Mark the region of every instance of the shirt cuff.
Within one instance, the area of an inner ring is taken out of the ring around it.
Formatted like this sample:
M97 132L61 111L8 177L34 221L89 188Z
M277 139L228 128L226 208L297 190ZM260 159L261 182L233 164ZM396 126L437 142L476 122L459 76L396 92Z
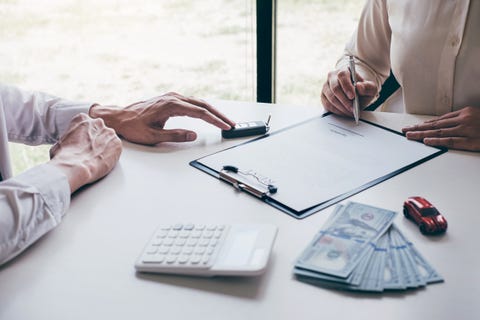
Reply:
M86 103L82 102L78 103L70 102L59 102L56 108L55 124L58 129L59 137L63 136L68 128L73 117L80 113L85 113L88 115L90 109L95 103Z
M13 179L18 181L23 184L33 186L42 196L46 204L51 211L57 223L59 223L66 212L70 205L70 197L71 199L70 186L67 177L62 171L54 166L47 164L41 164L30 169L14 177Z

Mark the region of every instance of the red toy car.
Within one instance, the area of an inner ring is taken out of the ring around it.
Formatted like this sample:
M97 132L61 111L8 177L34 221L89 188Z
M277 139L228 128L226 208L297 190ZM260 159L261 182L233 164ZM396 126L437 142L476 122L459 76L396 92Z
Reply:
M447 227L447 221L430 202L423 198L418 196L413 196L415 197L410 197L404 202L403 211L405 217L409 219L414 221L419 227L420 231L424 234L436 234L441 233L446 231Z

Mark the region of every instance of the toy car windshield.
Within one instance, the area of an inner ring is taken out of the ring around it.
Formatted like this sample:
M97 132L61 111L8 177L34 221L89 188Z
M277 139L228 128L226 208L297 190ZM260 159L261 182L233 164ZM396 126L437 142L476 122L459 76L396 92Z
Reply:
M429 216L435 216L439 214L439 212L434 208L424 208L426 209L422 209L421 212L422 216L426 217Z

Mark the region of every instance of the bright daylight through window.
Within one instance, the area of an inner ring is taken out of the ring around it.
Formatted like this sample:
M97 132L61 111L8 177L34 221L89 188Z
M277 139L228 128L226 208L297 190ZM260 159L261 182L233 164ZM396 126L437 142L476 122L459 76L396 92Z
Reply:
M203 98L256 101L256 56L255 0L204 0L200 1L178 0L99 0L0 0L0 82L31 90L41 90L67 99L125 105L139 99L171 91L176 91L188 96ZM335 63L355 25L361 9L361 0L277 0L277 102L298 105L320 105L319 92L326 75ZM11 155L15 174L48 159L49 146L33 147L11 144Z

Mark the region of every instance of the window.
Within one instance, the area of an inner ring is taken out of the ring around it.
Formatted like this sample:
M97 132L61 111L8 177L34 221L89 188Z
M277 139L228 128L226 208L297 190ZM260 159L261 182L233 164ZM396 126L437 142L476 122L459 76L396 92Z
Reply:
M321 87L326 79L327 73L332 70L343 51L345 45L356 27L364 1L352 0L277 0L277 66L276 71L277 75L276 102L284 104L305 105L321 105L320 98Z
M25 89L39 90L70 99L122 105L170 91L206 98L241 100L255 100L255 75L254 28L255 2L251 0L204 0L200 1L178 0L100 0L20 0L16 1L2 0L0 4L0 82L15 85ZM47 160L49 146L34 147L12 144L11 151L14 173L18 173L35 164Z
M256 17L256 4L266 0L140 0L0 0L0 82L15 85L25 89L45 91L68 99L122 105L170 91L176 91L189 96L208 98L255 101L257 97L256 86L256 23L264 17ZM273 0L277 6L276 102L300 105L320 105L320 90L328 71L332 69L357 21L362 4L359 0ZM15 174L48 159L48 146L33 147L11 144L11 155Z

